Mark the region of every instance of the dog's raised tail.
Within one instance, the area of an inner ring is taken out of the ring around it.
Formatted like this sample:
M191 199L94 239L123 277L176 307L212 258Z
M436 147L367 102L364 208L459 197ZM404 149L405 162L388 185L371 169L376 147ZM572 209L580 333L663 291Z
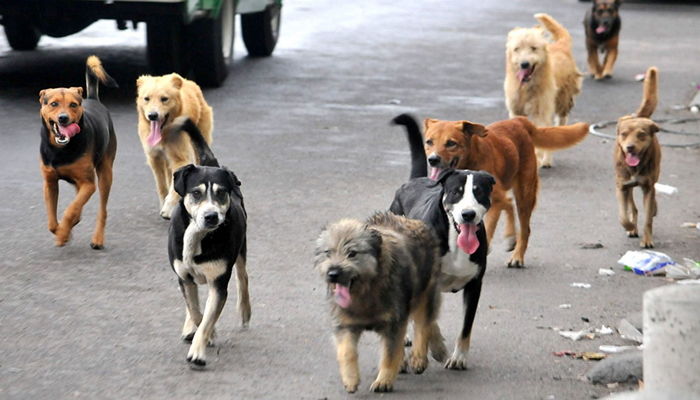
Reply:
M643 91L643 96L641 104L636 112L636 116L639 117L650 118L653 113L654 112L658 102L658 83L657 79L658 71L656 67L649 67L645 75Z
M538 13L533 16L553 35L554 41L570 48L572 40L570 34L566 28L549 15L545 13Z
M180 116L174 120L170 129L173 135L183 131L187 132L193 145L196 150L199 161L199 165L206 166L219 167L219 164L211 149L202 135L201 132L194 122L187 116Z
M532 140L535 147L545 150L559 150L571 147L582 141L587 136L589 129L589 124L582 122L570 125L546 127L537 127L531 122L525 119Z
M87 58L86 65L86 84L87 98L98 100L99 98L99 83L102 82L105 86L115 88L119 87L116 81L106 73L99 58L94 55L92 55Z
M411 168L410 179L428 176L427 161L423 146L423 138L416 120L411 114L400 114L391 121L397 125L401 125L405 127L409 144L411 159Z

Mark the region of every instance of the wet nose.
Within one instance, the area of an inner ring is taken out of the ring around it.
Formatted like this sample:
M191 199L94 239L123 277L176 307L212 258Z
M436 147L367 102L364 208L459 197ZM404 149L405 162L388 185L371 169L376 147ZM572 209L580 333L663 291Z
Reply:
M150 121L157 121L158 119L158 113L156 112L149 112L147 116Z
M433 154L428 157L428 162L431 166L435 167L436 166L440 163L441 160L439 156Z
M331 267L327 272L327 277L329 282L337 282L338 278L340 277L341 271L339 267Z
M530 67L530 63L526 61L520 64L521 69L529 69Z
M626 146L626 151L629 152L634 152L635 148L635 146L633 145L630 145Z
M58 122L62 124L64 124L68 123L70 119L69 118L68 114L64 113L60 113L58 117Z
M464 221L464 222L468 223L473 222L474 219L476 215L476 212L473 210L463 210L461 214Z
M204 221L207 226L214 226L219 223L218 222L219 218L218 219L218 214L215 212L211 212L204 215Z

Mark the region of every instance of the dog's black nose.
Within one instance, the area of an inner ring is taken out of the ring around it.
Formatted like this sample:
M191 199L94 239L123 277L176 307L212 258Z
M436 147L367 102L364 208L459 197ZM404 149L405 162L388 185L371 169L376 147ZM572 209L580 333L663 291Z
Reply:
M634 152L635 148L635 146L633 145L630 145L626 146L626 151L629 152Z
M219 221L218 214L215 212L211 212L204 215L204 221L207 226L214 226L218 224L218 219Z
M464 221L464 222L469 223L473 221L476 215L476 212L473 210L463 210L461 214Z
M520 65L521 69L529 69L530 67L530 63L528 62L522 62Z
M440 156L433 154L428 157L428 159L427 159L429 164L434 167L438 165L439 164L441 160Z
M158 119L158 113L156 112L149 112L147 116L150 121L157 121Z
M329 282L333 283L337 282L337 281L341 274L341 269L338 267L331 267L327 272L327 277Z
M58 122L62 124L64 124L68 123L70 119L67 113L60 113L58 117Z

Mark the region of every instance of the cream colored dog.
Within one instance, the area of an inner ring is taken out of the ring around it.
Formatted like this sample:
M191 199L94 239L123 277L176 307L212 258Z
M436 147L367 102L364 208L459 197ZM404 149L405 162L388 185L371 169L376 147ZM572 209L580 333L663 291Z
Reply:
M535 14L535 18L553 35L554 43L548 40L544 29L539 26L532 28L515 28L509 32L506 47L506 74L504 84L506 104L510 117L526 116L539 127L567 124L568 115L574 104L574 97L580 92L582 81L582 74L577 68L571 50L571 36L564 27L547 14ZM552 167L552 157L549 151L537 149L538 164L543 167Z
M173 121L180 116L187 116L196 124L208 144L212 143L213 113L212 109L206 102L200 88L196 83L174 73L162 76L140 76L136 83L137 88L138 132L148 163L153 173L160 202L160 215L169 220L172 210L181 198L173 189L172 175L174 171L183 166L198 163L197 156L188 136L172 132L170 128Z

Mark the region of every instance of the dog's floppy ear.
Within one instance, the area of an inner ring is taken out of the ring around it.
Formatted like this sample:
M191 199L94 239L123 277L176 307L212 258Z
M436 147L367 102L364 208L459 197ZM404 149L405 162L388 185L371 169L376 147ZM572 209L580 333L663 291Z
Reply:
M224 169L227 174L228 183L232 189L241 186L241 182L238 179L234 172L230 170L225 167L221 168Z
M173 175L173 186L175 191L182 197L184 197L186 193L186 178L192 171L196 169L196 166L192 164L187 165L182 167L175 171Z
M70 87L68 89L77 93L79 97L83 98L83 88L81 87Z
M377 230L372 228L366 228L367 231L370 237L370 244L374 253L374 258L379 258L381 254L381 246L383 241L381 233Z
M649 125L648 123L649 130L649 134L651 134L653 136L655 133L660 131L660 129L658 125L654 122L650 120Z
M47 90L48 89L44 89L39 92L39 100L40 104L46 104L47 102L47 101L44 97Z
M179 74L175 73L172 74L171 82L174 87L178 89L181 89L183 84L183 79Z
M487 136L488 132L485 126L467 121L461 121L461 129L465 135L477 135L481 137Z
M490 188L491 190L496 183L496 182L495 178L489 173L485 171L478 171L477 173L482 176L485 180L490 186Z

